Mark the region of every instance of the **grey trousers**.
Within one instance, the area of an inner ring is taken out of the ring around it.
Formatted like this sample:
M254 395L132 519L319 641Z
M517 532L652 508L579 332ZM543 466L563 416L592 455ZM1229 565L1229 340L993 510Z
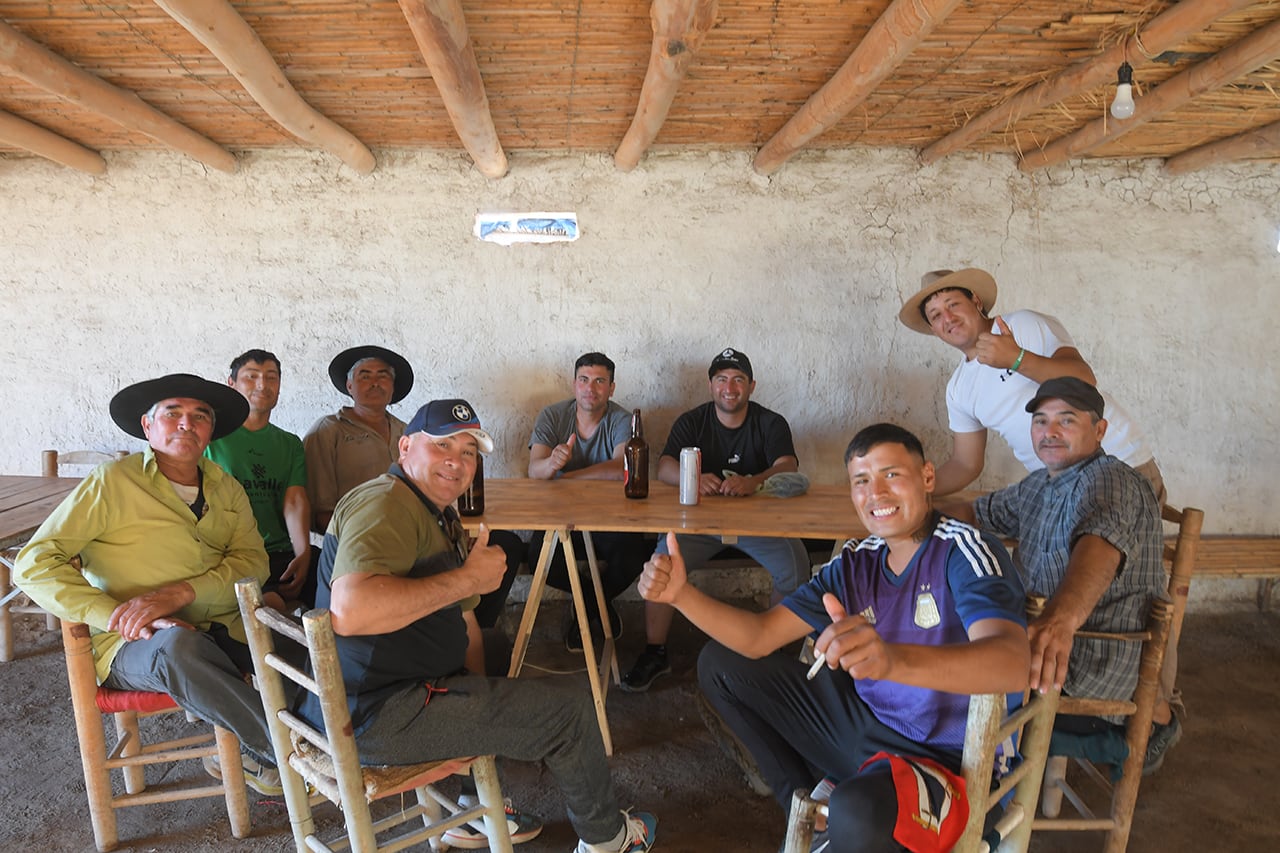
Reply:
M126 642L113 658L110 674L103 686L116 689L162 692L170 695L180 707L207 722L218 725L234 733L249 751L269 765L274 766L273 752L260 695L244 679L242 673L253 669L248 647L229 636L223 626L216 624L211 631L197 631L174 627L155 632L151 639Z
M439 679L430 695L424 686L412 686L386 699L357 740L362 761L375 764L406 764L486 754L524 761L543 761L565 797L569 819L582 840L600 844L617 836L623 826L590 694L577 684L550 679L511 679L463 675Z

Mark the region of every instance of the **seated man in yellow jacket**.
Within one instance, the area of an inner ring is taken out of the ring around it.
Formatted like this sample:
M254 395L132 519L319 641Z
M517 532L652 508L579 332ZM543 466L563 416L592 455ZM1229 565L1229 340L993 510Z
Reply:
M244 745L246 781L262 793L280 792L278 773L267 761L273 754L260 698L241 676L252 668L234 593L234 582L244 577L267 580L268 561L249 501L240 483L202 455L208 443L237 429L248 415L248 403L235 389L188 374L174 374L125 387L110 402L111 417L126 433L149 442L146 450L96 468L52 513L17 557L16 582L35 602L60 618L88 623L92 630L98 681L111 688L165 692L190 713L234 732ZM205 761L210 773L221 775L215 762Z

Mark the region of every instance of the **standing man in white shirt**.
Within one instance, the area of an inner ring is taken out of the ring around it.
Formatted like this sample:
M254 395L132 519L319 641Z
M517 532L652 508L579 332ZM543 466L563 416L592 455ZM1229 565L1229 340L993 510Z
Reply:
M997 284L989 272L972 268L957 271L937 270L924 274L921 289L906 301L898 314L901 322L913 331L937 337L965 354L947 384L946 400L953 440L951 457L936 470L936 494L943 495L958 491L976 480L984 468L988 429L995 429L1029 472L1043 467L1030 441L1030 417L1024 409L1042 382L1067 375L1097 386L1093 370L1076 348L1071 337L1056 318L1025 309L992 318L989 313L997 298ZM1163 480L1145 434L1133 423L1127 412L1103 391L1110 425L1102 449L1133 467L1150 482L1160 505L1166 496Z

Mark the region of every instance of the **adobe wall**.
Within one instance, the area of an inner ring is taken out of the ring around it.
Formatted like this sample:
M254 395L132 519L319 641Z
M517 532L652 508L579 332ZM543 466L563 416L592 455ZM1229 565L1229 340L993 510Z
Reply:
M1278 533L1273 506L1279 472L1280 168L1254 163L1171 179L1148 161L1072 165L1027 177L1005 157L958 156L922 169L908 151L859 150L802 155L769 180L753 174L747 153L657 153L625 175L606 156L513 156L510 176L490 182L454 153L380 152L378 170L363 179L322 153L248 153L237 175L212 174L191 160L165 153L108 154L109 174L95 179L30 158L0 158L0 297L3 301L0 472L37 473L41 448L135 448L105 416L108 398L124 384L179 369L221 379L232 356L253 345L274 350L284 361L285 385L276 422L299 433L345 400L328 382L325 367L335 351L357 343L382 343L407 355L418 372L417 386L396 411L404 419L432 396L467 396L500 442L490 476L523 474L532 419L542 405L567 395L572 359L593 348L618 361L617 401L644 410L651 443L660 445L677 413L706 399L705 366L725 345L744 349L756 364L758 401L790 417L804 471L820 482L842 481L842 449L856 428L883 418L916 428L939 461L949 450L943 390L959 353L898 325L895 311L929 268L972 266L988 268L1002 285L997 310L1031 307L1059 316L1107 388L1150 433L1174 501L1206 508L1209 531ZM470 234L475 213L492 210L570 210L578 213L583 237L574 243L504 247L480 242ZM1021 469L996 438L980 486L994 487L1019 478Z

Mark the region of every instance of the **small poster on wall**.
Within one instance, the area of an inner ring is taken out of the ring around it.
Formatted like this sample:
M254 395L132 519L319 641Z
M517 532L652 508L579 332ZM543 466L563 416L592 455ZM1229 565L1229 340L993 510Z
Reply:
M526 213L477 213L473 234L483 241L509 245L516 243L542 243L575 241L580 237L577 216L575 212L530 212Z

